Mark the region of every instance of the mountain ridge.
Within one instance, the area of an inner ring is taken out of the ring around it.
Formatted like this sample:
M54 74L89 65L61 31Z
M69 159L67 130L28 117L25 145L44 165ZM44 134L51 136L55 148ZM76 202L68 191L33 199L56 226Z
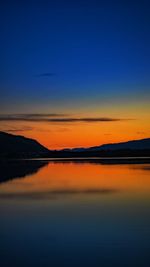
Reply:
M95 150L110 149L115 149L115 147L121 149L125 149L123 148L130 149L132 148L137 149L150 149L150 138L146 138L142 139L136 139L122 142L110 143L103 144L99 146L93 146L85 148L84 147L78 148L67 149L67 150L74 151L90 151ZM65 148L64 150L66 150Z
M0 131L0 158L38 158L42 157L45 158L52 157L56 158L73 157L103 157L130 156L137 157L146 156L150 156L150 138L147 138L135 140L130 140L126 142L104 144L99 146L95 146L87 148L74 148L70 149L68 148L60 150L50 150L42 145L36 140L24 137L25 136L11 134Z
M6 157L4 156L14 157L33 156L39 156L49 152L49 150L38 142L36 140L24 137L25 136L11 134L0 131L0 155Z

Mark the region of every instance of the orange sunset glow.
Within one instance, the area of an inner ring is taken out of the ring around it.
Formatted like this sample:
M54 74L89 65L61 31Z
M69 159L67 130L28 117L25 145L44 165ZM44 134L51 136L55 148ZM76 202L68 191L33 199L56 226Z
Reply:
M72 116L66 118L75 118L88 117L97 118L99 114L103 115L100 117L110 117L109 115L110 113L112 118L119 118L119 121L101 121L93 122L95 121L85 122L80 121L70 122L60 122L38 121L11 121L1 122L0 130L10 132L14 134L23 135L27 137L35 139L41 143L41 144L50 149L55 149L79 147L87 147L99 145L107 143L112 143L137 139L147 138L150 134L150 123L147 122L150 121L150 109L147 104L144 108L139 106L134 108L128 107L120 108L120 112L115 109L104 110L99 112L88 113L81 116Z
M0 267L150 267L150 0L113 0L20 0L0 0L0 58L1 62L0 73L0 259Z

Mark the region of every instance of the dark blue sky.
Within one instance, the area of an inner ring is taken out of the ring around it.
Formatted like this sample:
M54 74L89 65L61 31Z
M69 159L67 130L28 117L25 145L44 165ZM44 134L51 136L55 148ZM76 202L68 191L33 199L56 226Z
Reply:
M64 112L65 109L73 108L74 111L79 108L86 110L87 106L94 107L95 103L100 105L106 103L124 103L124 101L146 101L149 96L150 74L150 18L149 14L150 6L150 1L53 1L5 1L1 1L0 7L1 27L0 44L1 58L0 87L1 93L0 101L1 111L2 113L39 111L41 112L58 110Z

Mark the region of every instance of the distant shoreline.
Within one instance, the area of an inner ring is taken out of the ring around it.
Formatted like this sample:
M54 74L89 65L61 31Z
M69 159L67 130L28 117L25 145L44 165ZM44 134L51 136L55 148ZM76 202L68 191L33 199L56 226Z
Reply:
M56 159L56 160L69 158L70 159L104 159L108 161L113 160L113 161L117 160L121 161L122 160L141 159L145 158L145 159L150 157L150 138L136 140L126 141L128 142L114 143L106 144L94 147L84 148L80 148L57 150L50 150L43 146L35 140L27 138L23 136L19 136L10 134L4 132L0 132L0 145L1 149L0 154L0 160L19 159L42 159L40 158L47 159Z
M44 157L42 158L27 158L15 159L11 158L7 159L6 158L2 159L0 159L0 162L18 162L27 161L25 162L32 161L50 162L54 162L56 163L60 162L65 163L87 163L93 163L112 164L143 164L150 163L150 157L68 157L64 158L62 157L58 158L48 157Z

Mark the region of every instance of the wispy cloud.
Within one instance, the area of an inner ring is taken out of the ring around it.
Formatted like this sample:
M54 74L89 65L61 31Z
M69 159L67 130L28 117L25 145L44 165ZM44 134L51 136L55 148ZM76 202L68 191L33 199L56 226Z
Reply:
M40 118L44 117L42 118L46 117L44 118L49 117L62 117L69 116L68 114L60 113L27 113L25 114L15 114L11 115L13 114L3 115L6 116L14 116L19 117L34 118L32 117L36 118Z
M141 134L145 134L145 132L143 131L139 131L136 133L140 135Z
M20 114L4 114L0 115L0 121L40 121L44 120L44 121L51 118L57 118L64 117L68 116L68 114L58 113L28 113L22 114L22 113Z
M19 121L38 122L44 122L61 123L74 123L83 122L87 123L102 122L114 122L130 120L132 119L119 118L107 117L75 117L63 114L52 113L48 114L39 113L37 114L17 114L9 115L11 114L4 115L0 115L0 121L4 121L2 122L9 121Z
M41 73L34 76L38 77L51 77L56 76L56 73L50 72L44 72L46 73Z
M33 127L27 126L23 126L21 127L4 127L2 130L5 132L17 132L32 131L33 129Z

